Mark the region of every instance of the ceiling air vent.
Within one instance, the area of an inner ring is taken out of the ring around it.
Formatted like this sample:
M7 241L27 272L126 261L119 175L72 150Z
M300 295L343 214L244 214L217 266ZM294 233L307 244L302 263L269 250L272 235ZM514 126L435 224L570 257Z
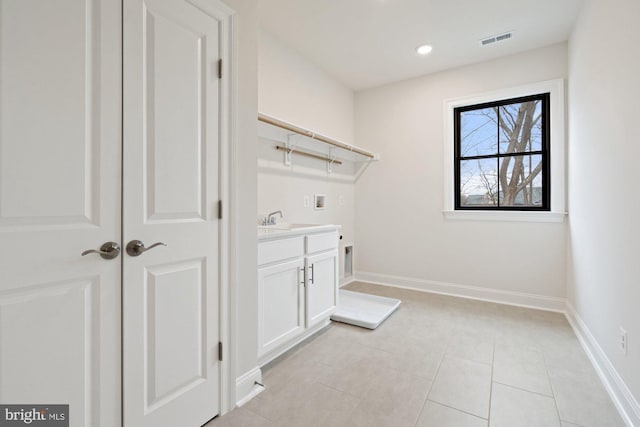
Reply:
M506 40L512 38L513 33L511 32L506 32L508 33L503 33L498 35L494 35L483 39L479 43L483 46L487 45Z

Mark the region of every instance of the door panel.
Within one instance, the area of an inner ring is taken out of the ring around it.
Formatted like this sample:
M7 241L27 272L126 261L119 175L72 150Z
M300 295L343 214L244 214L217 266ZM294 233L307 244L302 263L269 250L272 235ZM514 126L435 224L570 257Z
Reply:
M196 219L204 221L205 179L203 167L203 156L206 151L206 100L205 82L206 59L217 52L206 44L215 42L196 30L184 27L181 22L172 21L151 10L147 10L146 21L146 68L144 76L146 80L146 148L147 186L146 190L148 221L161 220L175 221Z
M150 266L147 270L147 298L145 310L147 314L147 329L146 333L148 353L146 363L148 367L148 407L154 407L189 388L197 385L205 379L206 342L203 335L206 325L206 318L202 309L203 297L206 293L205 285L204 259L183 262L158 268Z
M96 198L99 182L98 169L100 138L100 104L95 102L101 97L100 62L100 2L88 0L84 2L66 0L61 2L2 0L0 17L2 66L0 70L0 91L2 98L0 105L0 143L2 147L2 167L0 175L0 225L33 224L41 225L95 223L100 200ZM37 174L32 174L34 165L39 169Z
M61 283L47 283L32 287L26 287L17 292L0 296L0 335L2 339L0 350L0 360L15 367L16 349L20 349L20 364L29 369L2 369L1 394L18 403L61 403L57 400L51 401L52 396L58 395L61 384L69 386L65 402L84 402L85 396L92 400L97 399L99 390L86 386L99 379L100 360L99 341L91 332L92 326L99 324L98 311L92 308L99 305L99 287L97 278L69 280ZM81 405L74 409L72 421L90 420L91 406ZM46 360L43 361L43 349L46 349Z
M124 191L123 233L125 242L140 239L147 247L157 242L166 243L136 257L125 255L123 267L123 301L124 423L131 427L192 426L201 425L219 413L218 311L219 289L219 222L217 215L219 192L219 81L217 73L219 54L219 20L185 0L125 0L124 29Z
M7 404L70 404L70 426L115 426L120 424L120 279L121 269L120 258L105 260L94 254L81 256L82 251L99 248L106 241L120 242L121 108L121 2L110 0L62 1L32 0L0 0L0 186L0 402Z

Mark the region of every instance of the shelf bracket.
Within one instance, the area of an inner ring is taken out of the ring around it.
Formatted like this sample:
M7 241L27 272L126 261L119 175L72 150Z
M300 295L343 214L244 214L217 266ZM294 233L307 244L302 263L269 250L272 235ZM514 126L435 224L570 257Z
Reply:
M294 134L288 134L287 137L287 142L285 143L285 147L286 149L284 153L284 165L287 166L291 166L291 155L294 151L296 147L296 144L291 144L291 141L292 137L297 136Z
M354 182L357 182L362 175L364 173L371 163L371 161L366 161L368 162L365 162L360 166L355 175Z
M336 161L336 157L334 156L333 155L333 149L330 149L329 152L327 160L327 173L330 174L332 173L332 166L335 161Z

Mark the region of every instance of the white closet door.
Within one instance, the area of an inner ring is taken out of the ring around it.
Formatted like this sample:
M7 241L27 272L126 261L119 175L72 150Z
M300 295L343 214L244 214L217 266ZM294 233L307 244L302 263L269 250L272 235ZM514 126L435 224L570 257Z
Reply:
M106 261L97 254L81 255L84 250L97 249L105 242L120 242L121 182L121 2L114 0L0 0L0 401L4 404L70 404L70 426L118 426L120 422L120 339L121 299L120 290L121 256Z
M138 239L147 247L160 242L167 246L157 246L137 256L124 255L123 274L123 315L124 423L126 427L199 426L219 413L219 372L218 351L219 321L219 124L220 82L218 71L220 22L210 10L213 2L176 0L124 0L124 209L123 222L125 243Z

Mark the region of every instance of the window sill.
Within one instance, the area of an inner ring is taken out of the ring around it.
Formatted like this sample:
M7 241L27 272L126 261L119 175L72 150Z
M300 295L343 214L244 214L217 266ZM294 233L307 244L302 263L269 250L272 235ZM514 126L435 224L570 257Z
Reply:
M459 210L455 211L448 210L443 212L444 219L451 220L488 221L502 221L525 222L534 222L563 223L567 214L566 212L549 212L527 211L463 211Z

